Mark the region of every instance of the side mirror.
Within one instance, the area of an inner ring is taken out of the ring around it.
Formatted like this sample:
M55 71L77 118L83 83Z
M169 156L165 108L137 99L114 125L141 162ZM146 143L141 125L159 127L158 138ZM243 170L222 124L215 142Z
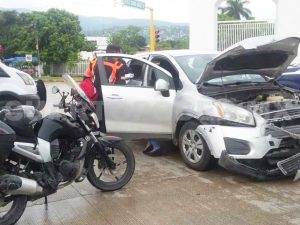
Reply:
M54 86L52 88L52 94L56 94L60 92L59 91L58 87Z
M162 79L158 79L155 83L155 89L154 87L155 91L157 91L165 92L169 91L169 83L166 81Z

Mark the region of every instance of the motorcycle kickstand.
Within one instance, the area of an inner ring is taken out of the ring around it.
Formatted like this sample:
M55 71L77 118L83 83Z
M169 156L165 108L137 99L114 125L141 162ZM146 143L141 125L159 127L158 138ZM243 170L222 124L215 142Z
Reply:
M45 207L45 209L48 210L48 200L47 196L44 196L45 202L44 201Z

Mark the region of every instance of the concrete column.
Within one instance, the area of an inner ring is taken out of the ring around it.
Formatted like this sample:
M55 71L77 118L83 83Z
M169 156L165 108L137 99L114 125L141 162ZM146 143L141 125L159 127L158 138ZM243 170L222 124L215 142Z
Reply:
M217 50L217 11L218 7L223 0L190 0L191 17L190 18L190 49L194 50L207 51L213 51Z
M276 21L276 34L280 35L281 36L296 36L300 37L300 1L298 0L273 0L277 6Z

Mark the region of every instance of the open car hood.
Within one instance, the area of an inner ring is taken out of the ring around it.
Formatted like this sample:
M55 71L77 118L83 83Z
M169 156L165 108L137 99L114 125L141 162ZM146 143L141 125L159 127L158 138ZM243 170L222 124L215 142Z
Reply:
M196 83L202 83L209 80L223 76L246 73L244 74L262 74L274 78L280 76L287 68L297 55L298 51L298 46L300 42L300 38L295 37L281 38L274 36L267 36L265 37L261 37L244 40L224 51L210 62L207 65L204 71Z

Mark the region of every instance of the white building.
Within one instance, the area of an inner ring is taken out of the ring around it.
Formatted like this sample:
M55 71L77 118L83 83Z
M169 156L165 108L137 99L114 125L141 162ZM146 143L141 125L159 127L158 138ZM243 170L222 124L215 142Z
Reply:
M86 37L86 39L90 42L95 43L97 47L97 51L101 51L105 52L106 48L108 44L108 42L107 37L95 37L89 36L91 37Z
M98 37L88 36L90 37L86 37L86 40L95 44L97 48L96 53L105 53L106 48L108 44L107 39L107 37ZM93 52L81 51L80 54L81 59L84 60L91 60L93 57Z

